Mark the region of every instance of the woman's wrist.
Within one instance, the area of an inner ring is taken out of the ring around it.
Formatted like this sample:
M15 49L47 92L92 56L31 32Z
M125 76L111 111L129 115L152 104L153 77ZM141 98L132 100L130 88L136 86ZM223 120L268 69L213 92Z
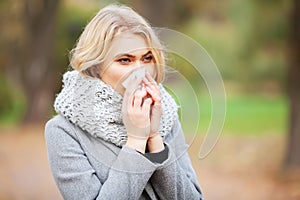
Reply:
M140 152L144 154L145 152L146 147L147 143L147 139L144 139L136 138L128 136L127 140L125 145Z
M147 142L147 147L149 152L151 153L155 153L163 151L165 147L164 146L163 140L161 136L162 135L156 134L154 134L151 138L150 136Z

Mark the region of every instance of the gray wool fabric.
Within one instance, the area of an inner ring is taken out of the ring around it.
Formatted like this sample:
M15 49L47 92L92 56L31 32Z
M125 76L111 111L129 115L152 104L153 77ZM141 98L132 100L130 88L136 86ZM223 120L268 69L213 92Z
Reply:
M60 115L58 115L47 122L45 129L45 133L49 162L53 176L62 195L67 200L90 200L94 199L113 200L123 200L148 199L185 200L203 199L199 185L189 157L187 151L187 147L181 127L180 123L177 119L170 133L164 137L164 141L166 149L163 154L167 154L162 161L158 162L150 158L159 155L152 156L149 154L146 156L126 146L119 147L100 138L95 137L87 133Z

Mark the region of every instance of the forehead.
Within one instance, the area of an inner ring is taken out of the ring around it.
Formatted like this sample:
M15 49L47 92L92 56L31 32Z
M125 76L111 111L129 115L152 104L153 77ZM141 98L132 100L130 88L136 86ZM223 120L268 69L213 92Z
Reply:
M147 44L145 40L142 36L136 34L128 33L123 33L115 37L111 44L111 46L108 53L108 57L114 58L115 57L122 54L135 54L137 55L142 54L140 55L147 53L150 48Z

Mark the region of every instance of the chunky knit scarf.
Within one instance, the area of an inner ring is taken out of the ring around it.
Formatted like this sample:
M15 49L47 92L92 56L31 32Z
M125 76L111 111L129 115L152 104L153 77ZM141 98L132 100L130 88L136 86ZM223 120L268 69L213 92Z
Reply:
M71 122L93 136L101 138L114 144L121 147L126 143L127 135L125 127L122 121L122 114L121 112L123 97L118 93L109 85L100 80L101 79L87 77L75 70L67 72L63 75L63 89L57 96L55 100L54 107L56 112L62 115ZM174 100L163 87L160 83L159 86L161 91L162 105L162 114L159 132L163 137L170 133L171 130L177 115L177 106Z

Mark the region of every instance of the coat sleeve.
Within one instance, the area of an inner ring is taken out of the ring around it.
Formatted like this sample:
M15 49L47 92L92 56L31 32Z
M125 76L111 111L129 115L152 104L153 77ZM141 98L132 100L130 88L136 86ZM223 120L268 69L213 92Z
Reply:
M203 199L200 187L197 180L197 177L192 166L187 150L187 145L179 122L177 119L171 133L166 140L167 145L169 149L169 153L168 158L161 166L159 166L152 176L150 180L156 191L160 199L171 199L178 200L182 199L201 200Z
M80 200L99 199L138 199L141 195L146 185L157 166L142 155L134 150L126 146L121 149L115 161L111 167L106 181L102 184L96 175L96 174L80 144L73 134L69 134L70 132L75 131L74 127L64 125L62 120L58 120L54 118L47 123L45 129L45 135L49 161L51 170L57 185L64 199Z

